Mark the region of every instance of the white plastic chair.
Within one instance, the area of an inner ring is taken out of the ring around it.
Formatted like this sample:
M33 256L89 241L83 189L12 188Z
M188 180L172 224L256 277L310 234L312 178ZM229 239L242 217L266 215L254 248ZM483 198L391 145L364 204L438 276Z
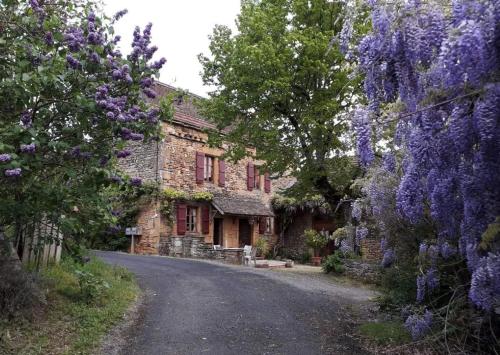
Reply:
M256 248L254 248L250 245L245 245L243 249L244 255L243 253L244 265L249 265L252 259L253 261L254 259L254 264L256 261Z

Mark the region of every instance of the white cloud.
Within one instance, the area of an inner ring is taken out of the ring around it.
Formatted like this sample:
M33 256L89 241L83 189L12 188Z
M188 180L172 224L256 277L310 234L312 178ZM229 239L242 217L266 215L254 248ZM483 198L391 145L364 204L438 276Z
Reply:
M152 42L159 47L155 58L165 57L168 61L161 71L160 80L164 82L206 97L207 88L203 86L200 75L201 67L196 56L200 53L208 54L209 36L216 24L228 25L234 32L236 17L240 9L240 0L234 0L143 0L105 0L105 12L110 16L119 10L126 8L130 12L115 25L115 32L122 36L121 48L124 53L128 53L133 31L136 25L142 28L149 22L153 22L152 35Z

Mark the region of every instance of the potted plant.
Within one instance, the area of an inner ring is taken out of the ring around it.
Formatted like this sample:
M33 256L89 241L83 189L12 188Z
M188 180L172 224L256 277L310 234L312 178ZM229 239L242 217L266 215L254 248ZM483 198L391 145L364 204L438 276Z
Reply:
M267 253L269 250L269 245L267 240L263 238L260 238L256 241L255 246L257 250L257 256L261 257L265 257Z
M311 229L304 230L304 235L306 240L306 244L314 250L314 256L312 257L312 261L315 266L319 266L321 263L320 249L326 246L328 241L326 237L315 230Z

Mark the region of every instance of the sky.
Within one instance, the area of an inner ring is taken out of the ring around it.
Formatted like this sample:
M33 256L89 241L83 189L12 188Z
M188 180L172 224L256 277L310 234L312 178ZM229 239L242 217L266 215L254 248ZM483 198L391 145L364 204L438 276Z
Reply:
M240 0L104 0L105 5L104 10L110 16L122 9L128 9L128 14L121 19L115 26L115 33L121 35L121 49L124 54L129 53L133 30L137 26L144 27L148 22L152 22L152 43L158 47L154 60L165 57L167 62L160 72L160 81L189 91L202 96L207 96L208 88L203 86L200 74L201 68L197 58L198 53L208 54L209 36L216 24L226 25L234 31L236 28L235 21L240 9Z

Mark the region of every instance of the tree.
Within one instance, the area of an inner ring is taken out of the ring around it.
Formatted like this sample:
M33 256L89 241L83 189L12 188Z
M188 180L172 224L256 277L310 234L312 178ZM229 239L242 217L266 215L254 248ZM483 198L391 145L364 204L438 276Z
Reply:
M123 148L127 140L142 140L157 136L159 111L149 107L144 98L154 96L152 89L153 77L165 62L163 58L156 62L150 61L157 48L151 45L151 24L142 31L135 28L131 54L125 58L117 48L120 37L113 35L113 23L127 12L122 10L111 19L100 13L97 2L78 0L31 1L5 0L0 5L0 225L18 229L29 222L49 219L69 235L85 235L95 224L112 222L113 218L99 194L103 187L122 180L116 176L115 165L116 159L129 155ZM141 180L131 179L129 183L139 185Z
M213 144L221 144L223 140L231 143L230 157L239 159L248 153L246 148L250 146L256 147L256 157L265 160L269 169L276 174L290 174L298 178L298 187L304 192L320 193L333 208L347 192L356 167L346 153L349 148L349 141L345 135L348 125L348 113L359 85L359 78L354 75L351 65L340 51L339 37L342 26L343 6L341 2L322 0L265 0L242 2L241 13L238 18L238 33L234 35L226 26L215 26L210 45L211 57L200 55L204 83L215 88L210 94L210 99L202 103L202 112L216 123L223 133L212 137Z

